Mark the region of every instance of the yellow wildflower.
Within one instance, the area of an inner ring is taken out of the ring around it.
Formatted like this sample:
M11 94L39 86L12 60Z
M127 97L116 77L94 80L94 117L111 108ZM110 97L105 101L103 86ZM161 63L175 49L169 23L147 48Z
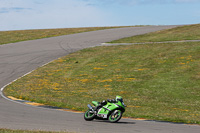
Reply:
M140 100L137 98L132 99L135 101Z
M131 81L136 80L136 78L126 78L125 81Z
M106 79L104 80L100 80L97 82L112 82L112 79Z
M89 74L80 74L79 76L81 77L82 76L87 76Z
M112 88L104 88L107 90L112 90Z
M104 87L110 87L112 85L104 85Z
M80 81L85 83L86 82L90 81L88 80L90 79L81 79Z
M59 88L53 88L53 90L59 90Z
M99 70L105 69L103 68L99 68L95 67L92 69Z
M120 91L120 94L126 94L128 92L126 91Z
M143 71L148 69L146 68L142 68L144 69L136 69L139 71Z

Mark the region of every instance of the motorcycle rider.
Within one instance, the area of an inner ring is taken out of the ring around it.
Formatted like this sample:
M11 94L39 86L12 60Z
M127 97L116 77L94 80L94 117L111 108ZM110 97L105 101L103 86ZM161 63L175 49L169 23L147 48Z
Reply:
M104 100L98 104L94 109L94 110L97 114L97 110L107 104L107 102L108 101Z
M118 103L118 101L119 101L123 102L123 98L120 96L116 96L116 98L114 99L110 99L112 100L108 99L106 100L108 101L104 100L103 101L98 104L100 105L97 105L94 109L95 112L100 108L106 105L108 103L106 102L114 103Z

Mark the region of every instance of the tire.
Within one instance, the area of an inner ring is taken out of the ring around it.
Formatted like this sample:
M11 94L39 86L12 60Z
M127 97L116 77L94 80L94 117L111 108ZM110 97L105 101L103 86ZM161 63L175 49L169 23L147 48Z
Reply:
M91 121L95 118L95 114L90 112L92 111L89 109L84 113L84 119L87 121Z
M122 111L120 110L115 110L109 115L108 120L112 123L118 122L121 118L122 116Z

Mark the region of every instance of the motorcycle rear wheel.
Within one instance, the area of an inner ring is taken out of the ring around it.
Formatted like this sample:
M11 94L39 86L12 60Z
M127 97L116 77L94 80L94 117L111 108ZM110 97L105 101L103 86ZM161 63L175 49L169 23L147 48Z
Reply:
M84 117L84 119L87 121L91 121L95 118L95 114L89 109L85 112Z
M112 112L110 116L109 114L108 120L112 123L118 122L121 118L122 116L122 112L120 110L116 110Z

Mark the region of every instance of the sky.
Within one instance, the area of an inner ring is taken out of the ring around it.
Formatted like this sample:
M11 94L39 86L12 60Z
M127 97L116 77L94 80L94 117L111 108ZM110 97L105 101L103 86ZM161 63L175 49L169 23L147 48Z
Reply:
M0 0L0 31L16 30L35 29L42 29L63 28L86 27L111 26L122 26L145 25L174 25L191 24L195 24L200 23L200 0Z

